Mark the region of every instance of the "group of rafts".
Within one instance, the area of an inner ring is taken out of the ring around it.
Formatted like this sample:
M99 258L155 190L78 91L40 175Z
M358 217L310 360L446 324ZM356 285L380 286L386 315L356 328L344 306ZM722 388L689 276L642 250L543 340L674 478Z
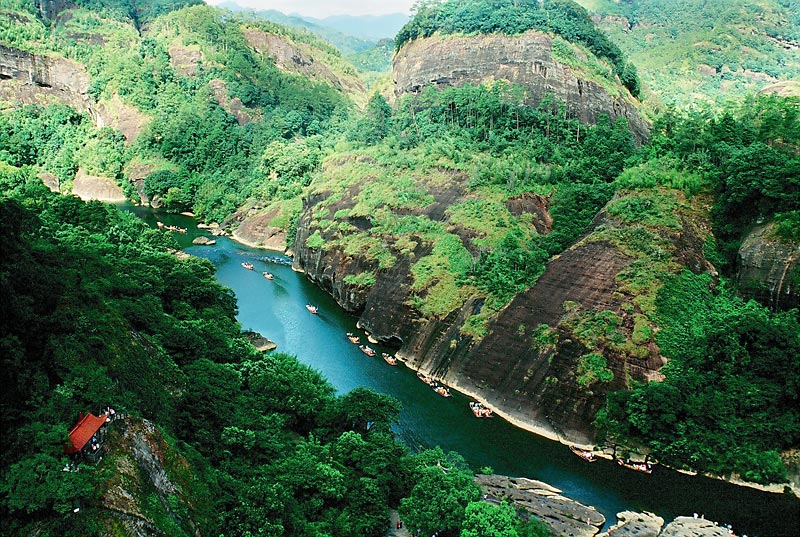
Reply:
M241 266L247 270L254 270L254 265L251 263L247 262L243 262L242 261ZM272 280L274 279L274 275L270 272L264 271L263 273L262 271L262 276L268 280Z
M653 469L653 464L646 461L642 462L636 462L629 459L623 461L622 459L617 459L617 464L623 467L646 474L651 474ZM574 445L570 445L570 450L578 456L588 462L594 462L598 460L593 451L581 448Z
M418 370L417 377L429 386L434 392L443 397L451 397L450 389L437 381L432 377ZM493 417L493 413L491 409L481 403L473 401L469 403L470 408L474 415L479 418L486 418ZM358 346L363 353L371 357L376 356L377 352L372 348L367 345L361 343L360 337L350 332L345 335L349 341ZM381 356L389 365L396 366L399 362L398 358L382 351Z
M171 225L165 225L162 221L157 221L157 227L160 229L179 233L184 234L188 232L187 228L182 228L177 226Z
M443 397L451 397L450 389L441 384L432 377L418 370L417 377L431 387L435 393ZM490 418L494 416L492 409L480 402L470 401L469 406L474 415L479 418ZM359 336L349 332L345 335L350 342L356 345L366 355L370 357L376 356L377 352L366 344L362 344ZM618 464L627 468L648 474L652 472L652 465L644 463L635 463L618 459ZM588 462L593 462L597 460L593 452L572 445L569 450ZM394 366L398 365L398 358L382 351L381 356L388 364ZM318 314L318 307L307 303L305 308L313 314ZM253 263L241 262L242 267L248 270L254 270ZM267 271L261 274L269 281L275 277Z

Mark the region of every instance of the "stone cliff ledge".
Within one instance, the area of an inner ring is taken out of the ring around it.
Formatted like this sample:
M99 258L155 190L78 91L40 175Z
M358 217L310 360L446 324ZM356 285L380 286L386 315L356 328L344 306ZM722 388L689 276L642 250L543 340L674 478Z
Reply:
M596 124L602 115L607 115L612 121L619 117L625 118L637 143L641 143L649 137L649 126L636 110L634 98L619 84L617 95L612 95L599 84L582 75L580 70L559 62L552 57L553 37L537 31L530 31L520 36L493 34L477 36L436 36L414 40L404 45L397 53L393 61L393 78L396 96L418 92L427 85L446 86L459 86L467 83L478 84L500 80L505 80L526 88L525 102L535 107L549 94L565 103L567 115L588 124Z

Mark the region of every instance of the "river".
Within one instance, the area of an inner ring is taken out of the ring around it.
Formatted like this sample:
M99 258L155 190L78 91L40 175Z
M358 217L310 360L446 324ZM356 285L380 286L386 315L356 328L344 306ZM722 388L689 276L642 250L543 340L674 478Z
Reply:
M289 259L271 252L247 247L223 237L217 237L215 246L197 246L190 244L193 238L207 233L196 228L196 222L188 217L159 213L141 207L123 206L154 226L157 221L188 228L188 234L174 234L187 253L210 260L216 268L218 281L235 292L238 302L238 319L243 328L259 332L276 343L279 351L296 355L300 361L320 371L341 394L361 385L394 397L403 405L396 434L413 449L437 446L460 453L473 468L491 467L494 472L544 481L562 490L564 495L597 508L607 518L607 526L616 522L616 512L627 510L653 512L669 521L680 515L704 514L707 519L731 525L737 534L764 537L795 537L800 534L800 501L785 494L771 494L717 480L683 474L656 466L651 476L624 469L607 460L589 464L576 457L565 446L520 429L499 418L481 420L474 418L468 407L469 399L457 393L451 398L442 398L417 379L415 372L403 366L391 367L379 357L369 358L345 338L346 332L364 333L356 329L356 320L339 308L333 299L291 268ZM313 316L304 308L307 303L318 305L319 313ZM245 261L255 264L254 270L245 270L240 264ZM274 280L266 280L261 274L263 270L274 274Z

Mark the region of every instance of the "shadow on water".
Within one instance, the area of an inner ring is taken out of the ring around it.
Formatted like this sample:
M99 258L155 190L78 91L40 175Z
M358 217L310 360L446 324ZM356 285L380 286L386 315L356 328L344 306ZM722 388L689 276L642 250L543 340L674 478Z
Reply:
M246 247L219 236L215 246L195 246L190 243L195 237L209 234L197 228L191 219L136 207L126 207L154 226L157 220L188 228L186 235L175 235L178 242L188 253L208 259L215 265L219 282L235 291L239 308L238 318L243 328L257 331L276 343L279 351L294 354L301 361L320 371L341 394L361 385L395 397L403 405L396 433L413 450L439 445L446 451L458 451L474 468L491 467L495 472L541 480L561 489L566 496L596 507L613 525L617 511L629 510L654 512L668 521L677 516L701 513L708 519L731 525L738 534L767 537L793 537L800 534L800 501L786 494L771 494L697 476L690 476L659 467L649 476L620 468L611 461L601 460L590 465L573 455L565 446L519 429L499 418L480 420L474 418L468 407L469 398L457 393L447 399L440 397L403 365L391 367L381 359L380 352L389 350L370 344L379 354L369 358L345 337L346 332L358 333L366 344L365 335L355 327L356 320L342 311L331 297L291 269L291 259L269 252ZM305 310L306 303L319 306L319 313L314 315ZM245 270L240 264L245 260L254 264L254 270ZM263 270L275 274L272 281L262 277Z

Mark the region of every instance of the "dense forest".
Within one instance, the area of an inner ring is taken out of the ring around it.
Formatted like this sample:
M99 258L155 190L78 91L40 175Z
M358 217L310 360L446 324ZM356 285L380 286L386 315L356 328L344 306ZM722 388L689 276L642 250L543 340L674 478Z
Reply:
M509 506L486 504L463 457L437 449L412 453L392 433L400 409L395 399L361 388L339 395L321 375L285 353L256 353L237 324L235 296L216 282L210 262L180 256L172 238L111 207L48 191L38 175L52 173L66 193L78 169L116 180L133 199L132 168L145 166L143 193L171 212L191 210L203 221L227 222L246 203L275 208L273 225L285 229L290 247L305 198L349 191L354 206L333 213L330 198L309 210L315 231L301 247L320 250L337 249L364 260L362 272L346 283L368 289L401 259L414 259L409 305L430 320L442 319L474 296L483 304L460 330L477 341L489 333L492 320L516 295L534 286L550 262L593 231L636 261L616 278L635 326L626 332L613 312L571 318L572 328L595 347L580 362L579 383L588 390L611 385L606 352L636 357L646 345L656 345L667 360L661 382L637 383L610 392L595 421L598 443L637 449L670 466L763 483L784 483L788 476L781 454L800 445L800 323L797 310L779 311L739 297L736 278L738 248L752 226L771 221L776 243L800 242L800 99L752 94L723 104L659 109L649 142L637 147L623 119L586 126L565 115L563 102L524 105L524 88L503 84L427 89L391 102L378 93L286 71L247 41L251 31L277 35L325 62L340 80L357 80L356 71L334 47L304 32L192 2L79 1L60 21L43 20L31 1L0 0L0 45L72 59L87 67L90 97L99 103L118 98L149 118L134 140L61 103L0 107L0 295L0 346L3 365L2 428L7 431L0 468L0 530L9 535L104 535L113 523L99 506L125 461L115 457L65 473L64 440L78 413L112 404L131 421L148 420L164 440L169 478L181 483L181 493L163 503L152 490L141 491L146 517L168 534L379 536L386 528L389 509L398 509L406 525L443 536L544 536L550 531L535 518L523 523ZM431 1L418 4L415 16L395 39L395 48L420 36L542 30L579 44L605 60L633 95L641 94L637 69L579 6L569 1ZM703 211L710 224L702 253L718 273L683 270L664 238L689 211ZM469 199L449 206L439 220L418 214L432 203L432 190L462 179ZM546 197L550 226L510 212L506 202L521 195ZM594 227L598 212L633 226L622 231ZM170 60L176 48L200 57L191 70ZM543 346L552 344L552 328L531 327ZM800 287L796 264L787 281ZM774 37L798 38L772 28Z
M40 183L30 166L1 165L0 222L5 238L0 266L2 302L11 314L2 316L3 428L8 433L2 449L2 530L6 535L106 535L108 521L98 502L107 484L120 469L121 459L113 453L96 466L80 463L76 471L64 472L64 436L78 413L107 403L127 414L128 421L144 417L157 423L174 461L168 475L184 484L180 499L186 506L162 505L152 491L144 514L172 535L215 534L248 535L379 535L386 529L389 506L398 507L406 522L430 534L455 535L464 527L492 527L504 535L541 536L549 533L538 521L522 522L500 507L476 504L481 497L471 471L457 454L433 450L412 454L394 439L391 429L399 410L396 400L361 388L337 397L331 385L315 371L284 354L259 355L245 339L235 319L236 305L231 292L217 284L209 261L178 258L172 238L109 206L52 193ZM75 505L84 506L79 515L72 512Z

